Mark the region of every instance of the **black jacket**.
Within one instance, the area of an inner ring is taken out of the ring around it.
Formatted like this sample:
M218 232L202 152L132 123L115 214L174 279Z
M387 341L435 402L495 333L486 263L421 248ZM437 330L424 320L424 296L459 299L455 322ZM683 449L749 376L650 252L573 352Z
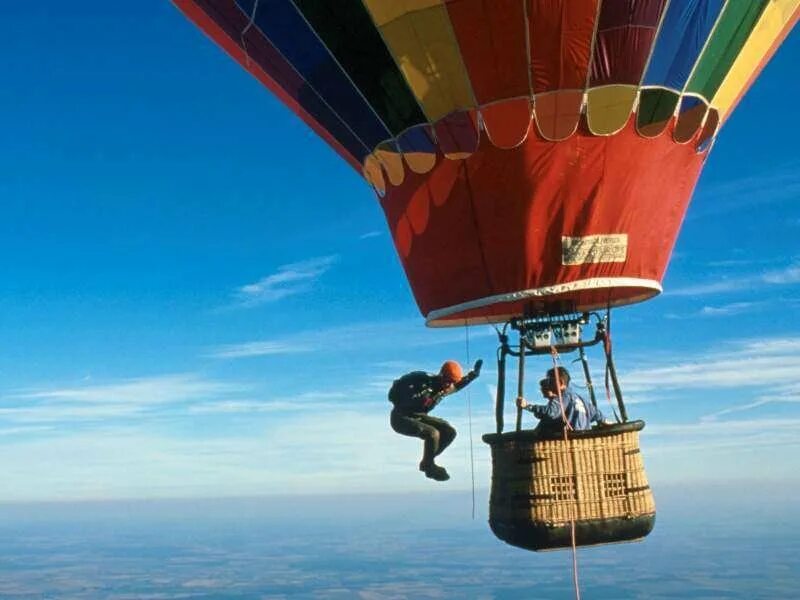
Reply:
M432 374L421 371L416 371L407 374L394 381L389 393L389 400L394 404L395 410L403 414L420 413L428 413L440 402L445 395L460 390L475 379L476 375L472 371L455 384L454 388L446 393L443 392L447 387L442 377L437 374Z

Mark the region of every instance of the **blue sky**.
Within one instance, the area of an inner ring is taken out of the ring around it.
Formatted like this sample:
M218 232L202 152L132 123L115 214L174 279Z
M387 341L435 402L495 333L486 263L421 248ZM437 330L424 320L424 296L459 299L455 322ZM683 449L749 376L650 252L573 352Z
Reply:
M456 330L427 330L412 299L374 194L355 172L166 2L110 3L92 0L68 8L51 1L0 7L3 136L0 140L0 340L0 471L5 479L0 501L416 490L434 485L416 472L420 445L389 430L386 391L393 378L411 369L435 370L443 359L488 359L482 378L461 395L450 398L436 412L456 424L461 435L441 461L452 473L451 490L470 487L469 419L471 415L477 486L488 486L489 456L479 434L493 430L494 334L490 327ZM793 314L800 303L800 158L796 112L800 37L795 33L786 42L719 135L687 216L660 298L615 312L615 356L633 415L649 422L642 438L652 485L700 480L787 480L798 487L800 415L800 328Z

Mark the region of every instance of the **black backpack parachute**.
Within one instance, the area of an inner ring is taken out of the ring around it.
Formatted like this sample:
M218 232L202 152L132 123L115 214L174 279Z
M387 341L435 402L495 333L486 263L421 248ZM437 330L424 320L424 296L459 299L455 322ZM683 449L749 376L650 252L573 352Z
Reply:
M407 374L394 381L388 393L388 399L394 406L398 410L406 412L426 412L430 409L430 405L426 407L425 401L434 396L434 390L432 387L432 383L435 376L422 371L416 371Z

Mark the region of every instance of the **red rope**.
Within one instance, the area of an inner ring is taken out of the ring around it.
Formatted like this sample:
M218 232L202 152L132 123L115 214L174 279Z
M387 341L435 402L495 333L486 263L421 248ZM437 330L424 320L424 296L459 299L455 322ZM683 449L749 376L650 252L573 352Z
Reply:
M604 380L606 396L607 401L610 408L618 423L620 421L619 417L611 399L611 394L609 382L610 376L610 367L608 357L611 355L612 347L610 332L606 331L604 334L603 345L606 359L605 370L605 376Z

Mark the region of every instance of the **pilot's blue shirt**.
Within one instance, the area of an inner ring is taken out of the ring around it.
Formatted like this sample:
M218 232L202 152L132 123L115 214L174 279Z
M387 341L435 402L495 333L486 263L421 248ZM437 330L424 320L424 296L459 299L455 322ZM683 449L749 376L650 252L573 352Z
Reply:
M591 402L587 402L568 386L561 394L567 421L573 430L586 430L591 428L592 422L600 422L605 420L602 414ZM545 421L554 422L559 425L563 422L559 399L557 396L550 399L547 405L538 405L530 404L525 407L538 418Z

